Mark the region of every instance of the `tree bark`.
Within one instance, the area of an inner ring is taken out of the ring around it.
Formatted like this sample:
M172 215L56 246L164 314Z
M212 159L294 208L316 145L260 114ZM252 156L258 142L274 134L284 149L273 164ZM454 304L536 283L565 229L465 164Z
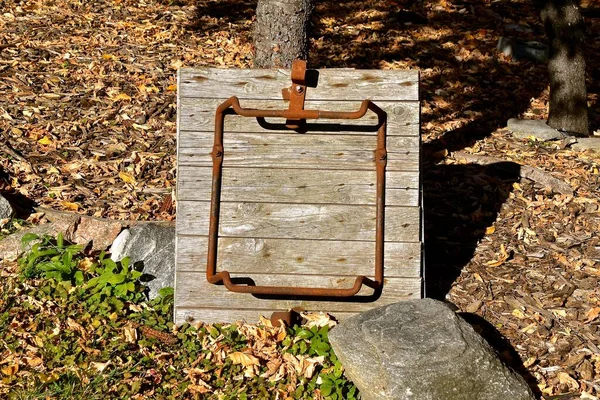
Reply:
M310 16L314 7L314 0L259 0L256 13L256 20L253 37L255 46L254 67L259 68L291 67L292 61L296 59L306 60L308 55L308 28Z
M585 67L584 48L585 28L583 19L577 4L577 0L535 0L535 4L548 37L550 50L548 65L550 81L550 97L548 125L556 129L579 134L588 135L588 113L585 77Z

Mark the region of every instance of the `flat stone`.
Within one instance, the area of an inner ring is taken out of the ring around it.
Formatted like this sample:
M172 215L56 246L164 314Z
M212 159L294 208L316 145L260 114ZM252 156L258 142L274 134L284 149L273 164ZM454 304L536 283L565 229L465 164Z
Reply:
M507 121L507 127L510 132L512 132L515 137L519 139L527 139L533 137L534 139L542 141L557 140L567 137L567 135L547 125L544 120L523 120L515 118L512 118Z
M11 218L14 214L14 210L8 200L0 194L0 220L2 219L6 219Z
M72 238L73 232L79 220L79 215L74 215L70 217L67 217L48 223L37 225L31 228L19 231L1 240L0 241L0 259L8 260L11 261L17 258L24 252L28 250L27 248L23 248L21 240L25 234L35 234L39 236L48 235L55 236L59 233L62 233L66 239L70 241Z
M502 52L504 55L509 56L515 60L527 60L539 63L547 63L549 51L547 46L541 43L533 41L523 41L515 38L507 37L500 37L497 47L498 51Z
M336 355L342 363L348 376L358 388L363 399L433 400L533 400L534 396L523 378L507 367L498 359L494 351L472 327L449 308L447 304L431 299L423 299L397 303L374 309L350 318L334 328L328 335Z
M571 147L573 150L580 151L590 150L596 152L600 152L600 138L577 138L576 143L572 144Z
M82 216L73 235L72 242L79 244L86 245L91 242L93 250L107 250L114 240L119 234L123 228L123 222L114 220L95 218Z
M158 296L158 291L165 287L174 287L175 257L175 229L174 224L146 223L136 225L121 232L114 242L110 249L112 261L119 261L126 257L130 257L130 265L142 262L143 282L149 287L148 297L152 299Z

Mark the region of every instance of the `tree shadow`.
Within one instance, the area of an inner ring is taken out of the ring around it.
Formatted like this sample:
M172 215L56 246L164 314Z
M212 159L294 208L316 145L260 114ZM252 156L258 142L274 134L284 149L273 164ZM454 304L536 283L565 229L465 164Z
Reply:
M476 332L483 337L488 344L494 349L502 362L516 373L522 376L536 397L541 398L542 394L537 384L537 380L525 367L520 357L514 348L510 343L495 327L482 317L476 314L463 312L457 314L473 327Z
M488 166L470 165L436 165L423 169L423 178L425 182L423 191L424 201L425 269L425 290L427 297L443 300L464 266L470 261L479 242L483 238L486 228L492 225L496 219L502 205L506 201L514 183L519 180L520 165L510 162L492 164Z
M200 31L210 34L221 30L229 24L239 24L251 19L254 15L256 10L257 0L199 0L194 2L196 7L194 17L188 27L188 29Z

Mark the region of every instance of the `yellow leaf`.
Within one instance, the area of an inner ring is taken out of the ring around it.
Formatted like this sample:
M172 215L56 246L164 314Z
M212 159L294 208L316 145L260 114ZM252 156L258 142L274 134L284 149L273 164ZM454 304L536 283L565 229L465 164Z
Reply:
M177 89L177 85L173 84L171 86L170 84L167 88L167 91L175 91Z
M1 372L6 375L9 376L15 375L18 371L18 364L14 364L9 366L8 366L1 369Z
M526 317L523 312L519 309L515 309L512 311L512 315L520 319L524 319Z
M524 367L527 368L528 368L534 364L537 360L537 358L535 357L529 357L523 364Z
M70 210L76 211L79 209L79 205L76 203L74 203L66 201L62 201L61 204L66 208Z
M55 174L60 175L60 171L53 166L52 166L47 170L47 174Z
M485 234L490 235L488 234L493 234L495 231L495 227L493 226L489 226L491 227L486 228Z
M112 100L116 102L117 101L125 100L127 101L131 100L131 97L128 95L124 93L120 93L115 96L111 97Z
M102 58L105 60L115 60L117 59L114 55L110 54L106 54L106 53L102 55Z
M234 364L240 364L245 367L247 366L254 365L260 365L259 360L255 356L240 352L236 352L229 354L229 356L228 357L232 360Z
M38 376L41 382L44 383L50 383L55 381L58 380L59 376L56 372L53 372L49 374L41 373Z
M125 172L119 172L119 176L123 182L135 185L136 181L134 177L131 175Z
M38 140L38 144L39 143L43 145L49 145L53 144L53 142L48 136L44 136L43 138Z
M500 253L500 257L496 260L492 260L485 263L485 265L493 267L496 267L503 264L509 257L510 255L506 250L504 244L501 244Z

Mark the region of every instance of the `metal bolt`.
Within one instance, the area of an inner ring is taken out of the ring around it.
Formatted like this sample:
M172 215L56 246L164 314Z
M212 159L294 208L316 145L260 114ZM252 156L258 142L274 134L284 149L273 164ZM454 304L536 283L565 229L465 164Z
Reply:
M302 86L301 85L297 85L296 88L295 87L297 93L301 94L303 91L304 90Z

